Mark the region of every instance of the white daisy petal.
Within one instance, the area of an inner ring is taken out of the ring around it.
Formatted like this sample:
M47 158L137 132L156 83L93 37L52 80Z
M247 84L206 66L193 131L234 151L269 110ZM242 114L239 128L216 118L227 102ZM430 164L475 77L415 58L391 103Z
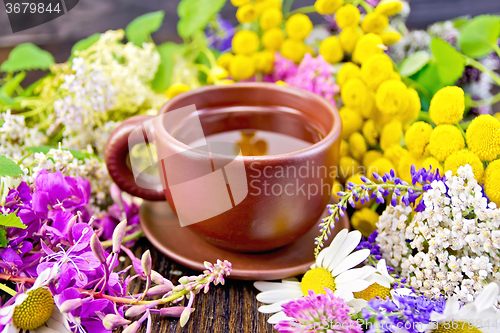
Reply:
M390 281L385 277L379 274L372 274L366 279L370 284L375 283L376 283L386 288L390 288Z
M274 282L256 281L258 282L254 282L254 287L260 291L265 292L263 291L277 290L282 289L286 289L288 288L288 284L286 284L279 282Z
M365 280L357 279L359 280L354 280L344 283L340 283L336 285L337 288L352 292L357 292L362 291L369 287L370 283Z
M19 329L17 328L13 325L9 324L10 325L5 326L3 330L2 329L2 333L19 333Z
M289 289L272 290L263 292L258 294L256 298L260 302L269 304L282 301L298 298L303 296L302 290L293 288L287 288Z
M352 292L348 290L339 288L334 292L334 296L344 299L344 301L349 302L354 299L354 296Z
M286 316L284 312L282 311L280 311L269 318L268 321L269 324L276 324L281 321L287 320L291 320L292 318Z
M499 293L499 287L495 284L497 283L490 283L485 287L477 297L474 303L474 304L477 308L478 312L480 312L490 307L492 307Z
M352 268L363 262L370 254L370 250L368 249L365 249L354 252L342 260L335 268L332 272L332 274L334 277Z
M326 248L321 251L316 259L316 264L312 266L310 268L323 267L327 266L323 264L325 259L327 255L333 256L340 248L344 242L345 239L348 233L348 229L342 229L335 237L329 247Z
M30 332L35 333L62 333L59 331L57 331L48 327L43 326L35 330L31 330Z
M338 283L343 283L352 281L358 279L364 279L374 272L376 271L374 267L368 266L364 266L366 267L351 269L340 274L336 277L335 276L335 281L338 285Z
M356 230L351 232L346 236L344 241L339 249L337 249L335 255L328 261L325 260L322 267L328 269L326 270L332 271L358 246L362 236L359 231Z
M282 307L282 305L290 301L291 300L285 300L279 302L273 303L269 305L265 305L258 308L258 311L262 313L275 313L283 310Z

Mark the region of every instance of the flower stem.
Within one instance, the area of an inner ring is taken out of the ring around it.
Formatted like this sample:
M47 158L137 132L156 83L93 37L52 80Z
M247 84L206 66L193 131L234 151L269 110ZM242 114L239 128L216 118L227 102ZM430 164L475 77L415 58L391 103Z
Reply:
M481 63L469 57L465 57L466 61L466 65L468 65L474 67L490 76L490 77L496 84L500 86L500 77Z
M0 273L0 279L3 280L14 282L24 283L28 283L32 284L36 281L35 280L34 278L21 277L8 274L6 274Z
M302 7L294 10L288 13L285 17L286 18L287 18L295 14L300 14L298 13L304 14L317 12L313 4L310 6Z
M428 123L433 123L428 112L424 111L420 111L419 113L418 120L420 121L424 121Z
M123 244L124 244L135 239L136 239L140 238L144 236L144 234L142 230L140 230L124 237L122 243ZM114 244L112 244L112 240L107 240L109 241L105 241L101 242L102 246L105 247L110 247Z
M283 13L286 17L290 11L293 4L294 0L284 0L283 7Z
M4 284L0 283L0 290L2 290L6 292L12 296L14 296L18 293L17 292Z
M496 42L492 44L492 47L499 57L500 57L500 48L498 44L496 43L498 42Z
M472 107L478 107L492 105L498 103L496 102L500 102L500 93L499 93L488 99L479 101L471 100L469 102L469 106Z

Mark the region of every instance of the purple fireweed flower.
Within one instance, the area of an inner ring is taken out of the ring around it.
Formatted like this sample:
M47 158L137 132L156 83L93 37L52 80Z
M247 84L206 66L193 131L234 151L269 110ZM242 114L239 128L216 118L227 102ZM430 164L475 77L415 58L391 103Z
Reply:
M280 322L273 327L281 333L330 332L358 333L362 333L362 328L356 321L352 320L349 314L350 309L343 299L334 296L333 292L329 289L325 288L326 294L315 294L311 289L308 296L302 297L282 305L285 315L291 319Z
M232 39L235 33L235 30L230 21L223 19L218 13L214 20L210 21L205 30L207 39L209 43L209 46L214 48L222 52L230 48L231 47Z

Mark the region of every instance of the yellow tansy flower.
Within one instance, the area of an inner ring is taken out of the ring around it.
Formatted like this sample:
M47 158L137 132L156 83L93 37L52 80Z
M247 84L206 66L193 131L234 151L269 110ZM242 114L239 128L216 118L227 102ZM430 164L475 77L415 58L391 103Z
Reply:
M362 118L357 111L345 106L339 110L339 113L343 124L342 137L344 139L348 139L354 132L358 132L361 128L363 123L363 119Z
M477 155L470 151L465 149L453 153L445 159L444 168L445 172L451 170L455 176L457 173L459 166L464 166L468 164L472 167L475 179L481 184L482 179L484 171L483 164Z
M456 124L462 119L465 108L465 100L462 88L454 86L449 86L441 89L434 95L430 103L429 114L432 120L436 125L445 124Z
M397 171L399 167L401 160L402 159L407 155L408 151L408 150L402 147L402 146L398 144L394 144L385 150L383 156L391 161L394 165Z
M402 37L402 35L394 29L390 26L380 33L380 35L383 41L384 45L389 46L394 44L398 42Z
M392 60L385 54L377 54L372 57L364 62L361 67L361 77L370 89L376 90L382 82L390 79L394 71L393 66Z
M349 156L345 156L340 158L339 165L339 179L344 183L350 177L360 172L360 165L358 161Z
M414 123L410 126L405 134L405 141L407 148L411 151L419 154L424 155L426 149L428 144L429 144L430 136L433 130L431 125L423 121L419 121Z
M367 93L365 97L365 102L363 106L359 109L361 113L362 116L366 119L373 119L378 112L376 105L375 93L371 90L367 89Z
M392 120L384 126L381 132L380 141L380 146L384 151L394 144L398 144L399 145L402 140L403 136L403 128L401 122L398 120Z
M397 171L398 171L398 176L403 180L409 183L412 183L411 168L412 164L413 166L414 164L417 170L421 167L423 159L422 160L421 156L410 152L407 152L406 154L401 157Z
M489 164L485 171L484 176L484 189L485 193L491 201L497 204L497 206L500 206L500 160L496 160Z
M241 30L234 35L232 42L232 46L233 52L237 55L250 55L254 53L258 50L259 44L259 37L255 32L246 30Z
M337 36L330 36L322 41L319 47L319 54L322 55L325 60L326 61L333 64L341 61L344 56L342 47L339 40Z
M389 115L395 115L406 110L409 104L409 95L408 90L406 86L403 82L396 80L391 79L383 82L379 87L376 96L376 104L381 113Z
M367 147L365 139L359 132L355 132L349 137L350 155L359 161L361 161L363 157L367 150Z
M251 3L251 0L231 0L231 3L234 5L232 6L240 7Z
M383 53L386 48L380 36L372 33L367 34L362 36L358 41L355 47L353 54L353 61L361 64L372 56L376 54Z
M375 9L375 12L386 15L387 16L391 16L395 15L401 11L402 9L402 2L397 0L382 0L377 6Z
M408 88L407 93L408 91L408 107L397 114L396 117L406 126L417 119L421 110L421 105L420 98L416 90L412 88Z
M362 107L364 105L367 93L367 88L362 80L358 78L353 78L346 83L341 90L341 97L344 105L354 108Z
M339 8L335 15L336 21L338 26L343 29L344 28L356 26L359 24L360 18L360 13L359 9L355 6L351 4L347 4Z
M313 23L307 15L299 13L293 15L286 21L285 26L285 30L288 37L294 39L299 40L303 40L309 35L313 28Z
M345 0L316 0L315 4L314 5L315 9L319 14L324 15L332 15L339 8L343 5L344 1Z
M438 170L439 169L441 175L445 174L444 173L442 164L435 158L433 157L426 157L428 158L424 159L421 165L421 167L427 169L425 170L429 170L431 166L432 167L431 170L434 171Z
M268 30L264 33L262 37L262 41L264 48L271 51L275 51L279 50L282 44L285 39L285 36L283 30L279 28L275 28Z
M377 173L378 175L382 176L387 173L390 173L391 170L395 170L396 173L396 169L392 162L388 159L384 157L382 157L372 162L368 168L367 175L368 178L373 181L377 181L376 180L373 175L373 173Z
M500 121L500 112L498 112L494 114L493 117L494 117L498 120Z
M337 79L336 80L338 85L341 87L349 80L352 78L357 78L361 77L361 73L360 69L356 64L349 62L347 62L341 67L337 75Z
M173 84L168 88L166 92L166 96L169 98L173 98L174 97L190 90L190 88L188 85L184 84Z
M263 50L265 51L256 52L253 56L253 57L255 61L255 66L257 71L262 73L269 74L273 71L274 63L274 52L269 51L267 50Z
M365 121L362 127L362 133L369 145L374 146L378 144L379 132L375 123L374 120L370 119L366 121Z
M340 155L341 157L345 156L349 156L349 144L346 140L342 139L341 141L340 148Z
M259 16L266 10L270 8L275 8L280 10L282 9L282 5L281 0L267 0L261 1L263 0L257 0L259 1L254 1L256 2L255 6L258 17Z
M367 168L376 160L385 156L379 151L377 150L370 150L368 151L367 151L363 158L363 162L362 160L363 166L365 166Z
M429 142L429 151L435 158L441 162L444 162L449 155L456 151L461 150L465 147L465 141L460 130L456 127L452 125L439 125L432 131Z
M339 35L339 39L342 47L345 52L349 54L352 54L356 46L358 41L361 37L363 34L361 30L358 26L354 26L352 27L347 27L342 30Z
M500 122L494 117L490 115L481 115L473 119L468 128L466 134L466 139L468 147L474 153L483 161L490 161L496 159L500 153Z
M276 28L280 26L283 20L283 16L282 11L276 8L269 8L264 11L260 17L260 22L259 20L260 27L264 30L268 30L274 28Z
M295 62L295 63L299 63L303 58L306 52L306 47L303 41L301 41L293 39L286 39L282 44L280 50L281 54L285 57Z
M229 72L233 79L240 80L247 79L251 77L255 74L255 63L253 58L249 56L238 54L231 61L229 69Z
M374 211L366 207L365 207L360 210L355 211L351 219L352 226L357 230L359 230L363 236L363 237L368 238L377 228L376 224L379 219L379 215Z
M229 69L229 67L230 63L234 56L232 53L224 53L226 54L222 54L217 60L216 64L221 67L227 70Z
M361 27L365 33L374 33L378 34L382 32L388 25L389 24L389 20L387 16L376 12L372 12L367 14L361 23Z
M248 4L238 8L236 15L237 20L241 23L250 23L256 20L258 16L255 6L252 4Z

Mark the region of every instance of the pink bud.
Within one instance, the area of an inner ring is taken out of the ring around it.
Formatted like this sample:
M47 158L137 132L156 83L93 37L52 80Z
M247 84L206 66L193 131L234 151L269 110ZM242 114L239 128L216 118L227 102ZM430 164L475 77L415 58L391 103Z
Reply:
M124 210L124 205L121 191L115 183L113 183L110 188L110 193L111 197L114 202L123 213Z
M148 308L146 305L136 305L138 306L133 306L128 309L125 313L125 316L128 317L135 317L140 315L144 313Z
M86 301L83 299L77 298L79 299L73 299L65 301L59 308L59 310L63 313L67 313L72 311L80 307Z
M136 333L140 326L140 323L136 321L131 324L126 328L121 332L123 333Z
M124 220L117 225L113 233L112 241L113 245L113 253L119 253L122 242L125 235L127 224L127 220Z
M90 243L90 244L92 251L95 255L101 264L105 264L106 260L103 248L96 234L94 233L91 238Z
M108 330L113 330L117 328L122 327L131 323L130 321L120 316L112 314L107 314L104 318L102 322L104 327Z
M164 308L160 309L160 314L161 316L174 317L180 317L182 313L186 308L181 306L174 306L176 307L172 307ZM193 310L195 309L191 309L191 312L195 311Z
M160 295L170 292L172 289L172 287L168 285L158 285L153 287L148 290L147 295L149 297L153 296Z
M148 250L142 255L141 262L141 263L143 271L146 276L150 276L151 275L152 261L151 255L149 250Z

